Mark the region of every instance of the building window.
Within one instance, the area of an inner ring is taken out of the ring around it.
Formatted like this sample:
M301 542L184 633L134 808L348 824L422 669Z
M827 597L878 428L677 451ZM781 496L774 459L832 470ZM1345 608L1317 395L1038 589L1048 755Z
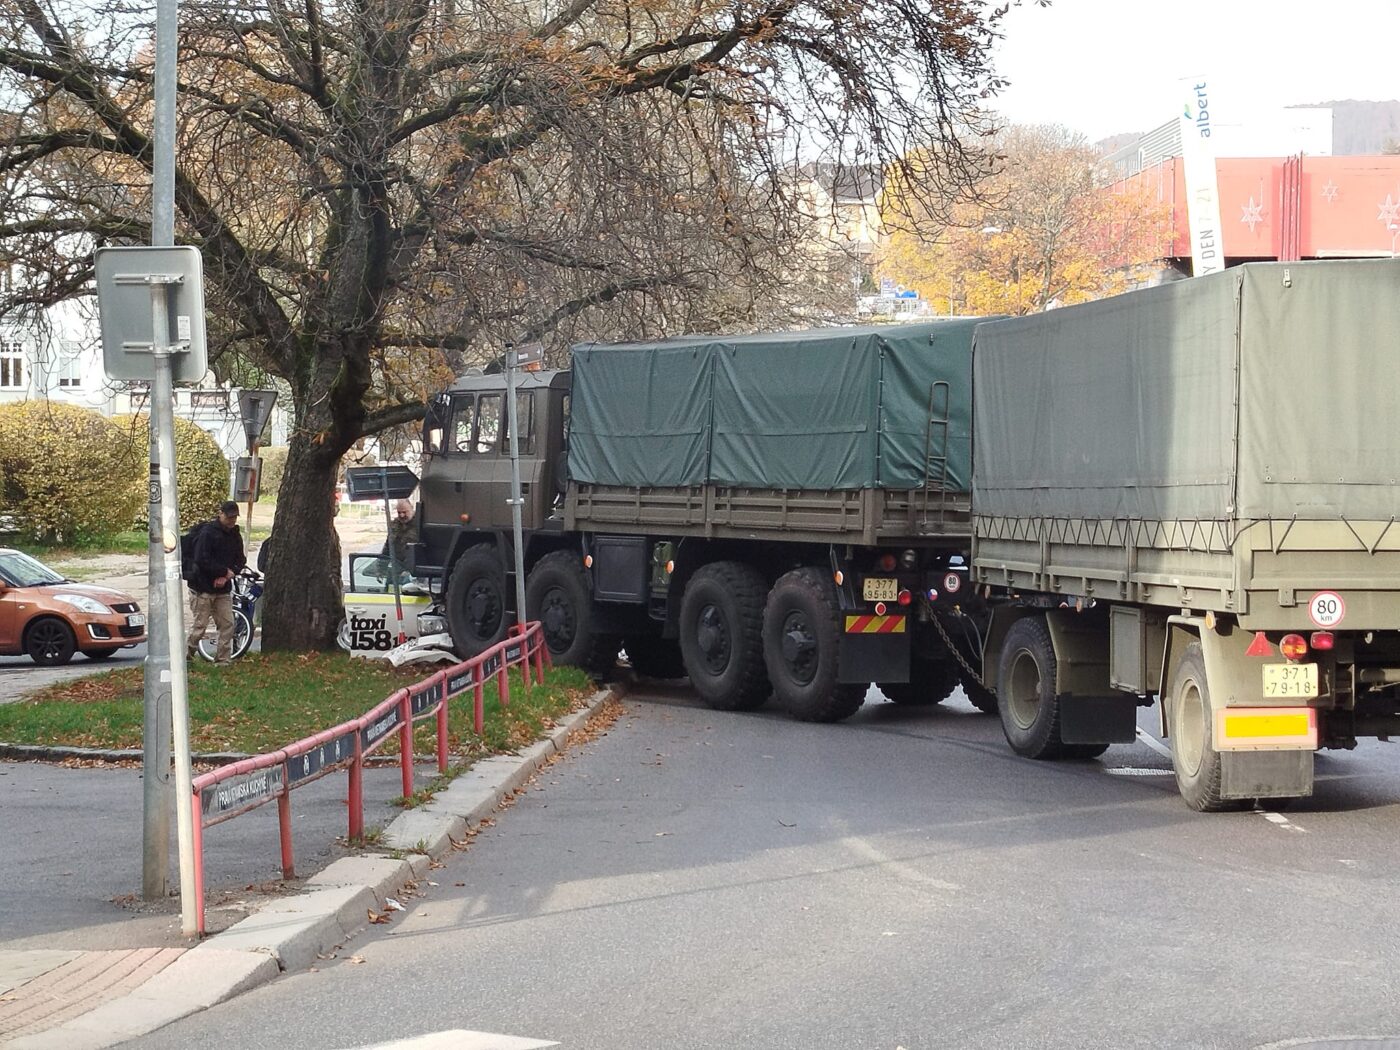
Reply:
M76 354L64 356L59 363L56 378L57 388L62 389L75 389L82 386L82 375L81 362Z
M0 340L0 389L24 389L25 365L24 345L18 341Z

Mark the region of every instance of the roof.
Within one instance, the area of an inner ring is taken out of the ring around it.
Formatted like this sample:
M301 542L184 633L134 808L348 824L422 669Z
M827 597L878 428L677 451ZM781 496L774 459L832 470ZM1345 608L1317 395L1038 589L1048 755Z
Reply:
M797 172L800 176L815 182L830 196L838 200L873 201L883 189L883 169L878 165L848 165L831 162L810 162L801 166Z

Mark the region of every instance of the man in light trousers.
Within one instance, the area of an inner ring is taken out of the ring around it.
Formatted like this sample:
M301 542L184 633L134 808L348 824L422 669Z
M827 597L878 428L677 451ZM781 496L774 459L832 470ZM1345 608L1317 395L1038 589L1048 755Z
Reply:
M241 534L237 524L238 505L230 500L221 505L218 516L200 529L194 545L194 567L189 579L191 620L187 638L187 653L193 659L211 616L217 628L216 664L225 665L231 662L234 631L232 584L233 576L247 564Z

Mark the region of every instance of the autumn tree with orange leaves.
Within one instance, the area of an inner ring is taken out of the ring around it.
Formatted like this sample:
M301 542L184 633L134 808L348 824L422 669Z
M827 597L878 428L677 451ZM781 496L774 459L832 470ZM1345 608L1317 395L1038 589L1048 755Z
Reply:
M1113 191L1099 174L1096 154L1081 135L1056 126L1008 126L992 139L996 154L992 169L976 185L974 195L951 206L951 222L908 222L904 192L922 193L896 174L887 187L886 222L890 231L877 262L878 273L919 291L938 313L1020 315L1115 294L1148 276L1161 257L1168 215L1165 207L1150 194Z
M465 363L491 360L505 340L544 338L557 350L573 338L756 326L800 293L784 276L799 231L786 176L804 156L904 168L915 144L937 143L937 159L903 197L915 221L946 220L946 203L980 166L979 107L998 84L988 61L1000 14L975 0L910 5L899 0L379 0L183 0L176 185L177 239L202 249L215 353L235 355L290 385L294 426L274 529L263 617L266 648L331 647L341 613L339 552L330 511L338 461L359 438L419 418L426 393ZM152 14L123 0L0 0L0 80L9 120L1 162L0 255L24 262L6 308L88 294L93 246L148 241Z

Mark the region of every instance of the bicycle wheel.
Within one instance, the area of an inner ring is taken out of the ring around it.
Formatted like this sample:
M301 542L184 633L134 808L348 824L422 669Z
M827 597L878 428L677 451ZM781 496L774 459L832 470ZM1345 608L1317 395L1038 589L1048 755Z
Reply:
M237 659L246 653L251 644L253 636L253 627L246 613L240 608L234 608L234 635L231 655L231 659ZM206 632L197 645L202 657L212 663L217 657L217 634L206 627Z

